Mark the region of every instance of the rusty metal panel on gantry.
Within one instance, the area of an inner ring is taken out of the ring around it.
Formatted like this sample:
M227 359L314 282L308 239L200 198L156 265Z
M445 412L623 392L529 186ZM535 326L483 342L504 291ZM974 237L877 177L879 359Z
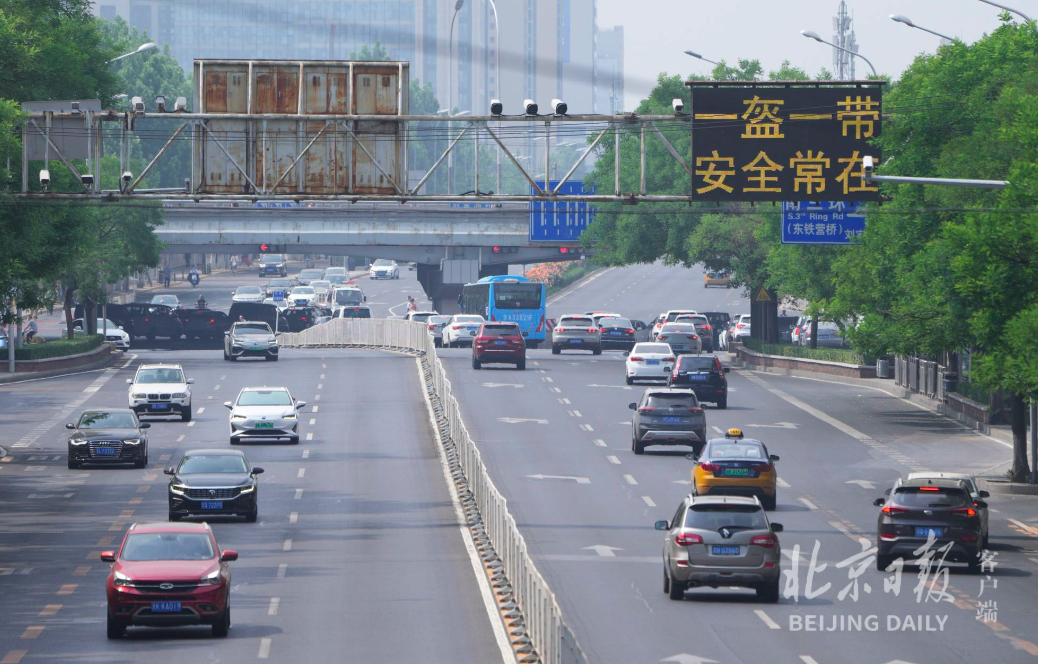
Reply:
M201 139L201 163L202 191L216 193L243 193L248 191L247 181L241 169L249 169L249 144L247 138L247 120L219 119L206 122L204 128L192 133ZM247 71L236 65L214 65L202 68L196 64L196 81L201 76L204 82L200 89L196 89L194 107L213 113L230 113L243 114L247 112L248 87Z

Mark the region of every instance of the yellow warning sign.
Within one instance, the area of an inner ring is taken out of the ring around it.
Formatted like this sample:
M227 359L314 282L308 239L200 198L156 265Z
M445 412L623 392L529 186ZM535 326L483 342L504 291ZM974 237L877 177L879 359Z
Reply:
M754 299L755 302L759 302L764 303L773 301L771 296L767 289L762 286L758 291Z

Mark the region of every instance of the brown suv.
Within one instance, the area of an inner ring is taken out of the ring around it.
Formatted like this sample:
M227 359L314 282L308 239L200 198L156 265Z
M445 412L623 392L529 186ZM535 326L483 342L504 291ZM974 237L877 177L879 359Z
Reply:
M526 362L525 354L526 345L518 324L510 322L487 322L482 325L473 341L472 350L472 369L481 369L483 363L514 363L519 370L524 370Z

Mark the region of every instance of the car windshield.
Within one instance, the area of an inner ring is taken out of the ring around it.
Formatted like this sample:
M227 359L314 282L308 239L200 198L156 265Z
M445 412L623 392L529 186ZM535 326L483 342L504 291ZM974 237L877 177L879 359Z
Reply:
M725 276L725 272L718 270L712 270L707 273L712 278L722 278Z
M540 309L542 300L543 284L537 283L498 283L493 285L494 299L494 306L499 309L519 310L524 309Z
M410 320L416 322L426 322L428 319L436 314L429 312L420 312L412 314Z
M520 331L517 325L506 325L502 324L492 325L488 324L483 326L481 336L487 337L506 336L520 336Z
M309 269L301 271L299 277L307 279L320 279L324 274L323 270L319 270L315 269L311 270Z
M558 322L558 327L593 327L594 324L592 319L586 318L568 317L564 317Z
M441 325L446 325L451 320L451 316L432 316L428 318L428 323L432 324Z
M692 506L686 513L684 527L705 530L717 530L723 527L742 529L763 530L768 529L768 525L762 509L756 505L730 504L702 504Z
M154 304L174 304L178 302L178 298L173 295L157 295L153 297L151 303Z
M128 536L121 552L121 559L129 561L196 560L207 560L215 557L211 539L207 533L164 532L162 533L144 533L132 534Z
M342 318L371 318L371 311L366 307L359 308L344 308L342 311Z
M633 325L629 319L614 317L603 317L600 321L600 327L611 327L632 328Z
M292 291L294 295L303 294L314 294L315 290L309 286L301 286L297 287Z
M288 392L281 390L248 390L242 392L238 399L237 405L242 406L289 406L292 402Z
M290 288L292 284L290 279L277 279L276 280L272 280L267 284L267 288Z
M264 323L240 323L235 326L235 333L246 334L272 334L270 327Z
M325 279L332 284L345 284L348 280L345 275L335 274L329 274L325 275Z
M473 315L459 315L454 317L454 323L480 323L484 322L483 316Z
M700 315L694 316L682 316L678 318L676 322L690 324L698 326L702 326L709 325L708 319L704 316Z
M261 257L261 264L279 263L283 261L280 256L265 255Z
M361 291L356 289L338 289L335 293L335 299L337 304L344 305L352 303L358 303L363 301L363 295Z
M714 444L710 445L706 457L710 459L764 459L765 457L763 449L759 444L745 442L741 443L728 443Z
M183 383L185 382L182 370L179 368L159 368L143 369L143 368L138 371L135 382L138 383Z
M133 415L129 413L119 413L87 412L82 415L78 424L78 428L83 429L107 429L111 428L130 429L137 428Z
M672 349L668 344L656 343L645 343L641 344L637 344L632 351L632 354L664 354L668 355L672 353Z
M311 281L311 285L314 289L321 288L327 288L330 286L330 282L327 280L320 279L322 280L317 280Z
M694 325L679 323L669 323L662 326L661 333L688 334L695 334L696 331Z
M670 312L666 318L666 322L674 322L679 316L686 315L691 315L695 313L690 311L677 311L673 312Z
M100 330L104 328L107 321L107 329L115 329L118 327L113 321L109 320L101 319L97 319L97 328Z
M241 295L258 295L262 293L262 289L257 286L241 286L236 289L236 294Z
M193 455L184 457L177 472L183 474L228 473L248 473L247 465L242 457L235 455Z
M894 503L908 507L953 507L961 505L966 502L967 494L963 489L926 486L928 487L901 487L894 493Z
M386 259L378 259L373 263L373 267L391 267L395 265L395 261L390 260Z
M684 407L688 408L697 406L696 398L693 394L665 393L650 394L645 406L656 408L677 408Z
M694 371L698 372L707 371L711 371L716 368L716 362L713 356L694 356L686 355L678 358L678 366L674 369L677 371Z

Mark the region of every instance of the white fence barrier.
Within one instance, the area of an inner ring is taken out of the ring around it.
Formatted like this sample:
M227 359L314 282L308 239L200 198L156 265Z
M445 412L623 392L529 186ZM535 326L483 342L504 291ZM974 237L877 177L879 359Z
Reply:
M418 353L426 357L432 376L433 386L438 397L470 489L477 504L487 533L503 565L505 573L513 588L516 604L525 617L527 634L534 649L545 664L586 664L586 659L572 631L565 622L555 596L529 556L525 541L507 507L507 501L492 481L475 442L471 438L461 417L460 409L442 364L436 354L432 338L424 324L392 319L336 319L298 333L283 333L279 339L281 346L301 348L340 347L368 347Z

